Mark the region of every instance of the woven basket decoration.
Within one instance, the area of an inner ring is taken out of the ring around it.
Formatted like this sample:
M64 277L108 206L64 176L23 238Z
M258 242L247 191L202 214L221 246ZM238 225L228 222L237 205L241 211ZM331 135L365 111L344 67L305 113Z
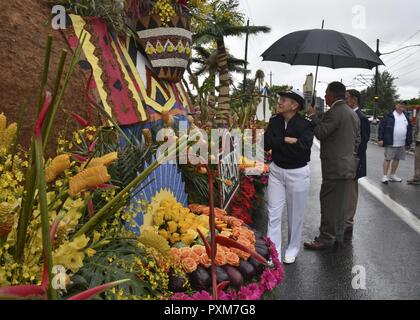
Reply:
M137 30L141 44L146 53L149 60L159 79L166 80L172 82L179 82L182 78L183 74L189 63L191 56L192 34L190 30L190 19L186 16L174 16L166 26L163 25L158 15L140 16L138 23Z

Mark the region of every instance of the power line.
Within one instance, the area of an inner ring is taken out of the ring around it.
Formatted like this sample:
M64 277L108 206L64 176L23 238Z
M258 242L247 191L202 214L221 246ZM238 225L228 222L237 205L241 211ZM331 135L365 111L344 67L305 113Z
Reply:
M417 50L408 56L402 59L398 62L394 64L388 68L387 68L388 70L401 63L402 62L407 61L405 60L412 56L418 52L420 52L420 48L419 50Z
M412 34L412 35L408 37L408 39L401 43L397 46L397 49L401 47L406 44L406 43L412 39L419 33L420 33L420 29L416 31Z
M402 56L408 53L413 49L415 48L413 47L411 48L405 52L403 52L395 56L391 57L392 58L388 61L386 62L389 63L397 58ZM384 57L387 58L387 57L388 56Z
M388 55L402 50L413 47L419 47L420 45L420 44L416 44L412 45L409 45L395 50L390 52L382 53L381 52L382 57L384 55Z
M420 67L419 67L417 68L416 68L408 72L404 73L400 75L397 76L400 77L401 77L411 73L420 69Z
M402 65L404 66L398 67L399 68L393 70L393 72L396 72L397 70L406 69L408 67L412 67L410 66L415 65L419 63L420 61L420 60L415 60L415 61L407 65Z

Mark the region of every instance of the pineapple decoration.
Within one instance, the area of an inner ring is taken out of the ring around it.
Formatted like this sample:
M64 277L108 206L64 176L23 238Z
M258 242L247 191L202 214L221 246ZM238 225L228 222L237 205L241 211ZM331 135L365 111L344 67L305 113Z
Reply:
M17 186L16 180L17 174L22 175L17 168L13 172L12 165L11 147L15 142L16 138L17 124L13 123L7 125L7 118L2 112L0 115L0 176L1 180L0 189L0 239L5 239L11 231L14 223L15 217L19 202L16 197L15 191L19 189Z
M1 202L3 203L0 203L0 239L5 239L11 231L14 223L14 218L17 205L16 203L5 202Z
M12 145L14 141L16 136L17 124L13 123L7 126L7 120L6 116L2 113L0 115L0 156L5 156L9 150L10 146Z

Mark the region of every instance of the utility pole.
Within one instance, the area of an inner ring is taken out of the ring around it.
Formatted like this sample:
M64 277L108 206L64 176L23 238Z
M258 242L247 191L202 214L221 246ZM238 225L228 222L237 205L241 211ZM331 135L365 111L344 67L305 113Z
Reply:
M247 21L247 27L246 38L245 49L244 70L245 68L244 72L243 89L244 94L246 91L246 83L247 67L248 61L247 63L248 55L248 48L249 30L249 18Z
M376 122L377 116L377 110L379 97L378 96L378 77L379 75L378 66L376 66L375 77L375 93L373 105L373 117L375 122ZM378 57L380 56L379 45L380 41L381 40L377 39L377 46L376 53L378 56Z
M273 74L270 70L270 89L272 86L272 80Z

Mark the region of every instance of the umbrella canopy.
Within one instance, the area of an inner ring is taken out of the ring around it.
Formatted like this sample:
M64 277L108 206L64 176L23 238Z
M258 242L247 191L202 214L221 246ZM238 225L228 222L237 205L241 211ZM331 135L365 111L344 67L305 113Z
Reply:
M262 55L264 61L275 61L287 63L293 65L309 65L329 67L334 69L341 68L358 68L371 69L379 65L385 65L374 51L369 46L359 39L351 35L332 30L322 29L313 29L294 32L286 35L278 40L265 51Z

